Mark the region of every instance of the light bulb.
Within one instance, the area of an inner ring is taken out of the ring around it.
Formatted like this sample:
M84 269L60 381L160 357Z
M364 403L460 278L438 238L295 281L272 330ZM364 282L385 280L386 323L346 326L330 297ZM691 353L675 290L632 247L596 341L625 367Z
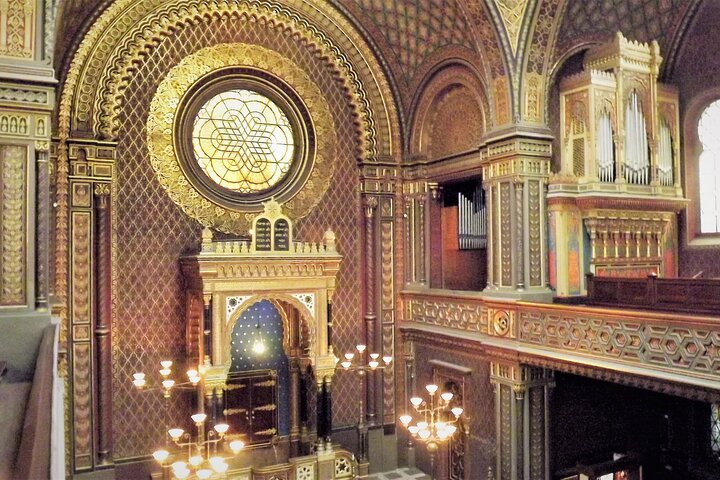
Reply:
M165 369L169 369L172 366L173 362L169 360L164 360L160 362L162 367Z
M399 419L404 426L407 427L409 427L408 426L412 420L412 418L410 415L406 414L401 416L400 415Z
M262 339L260 338L255 341L252 348L253 352L259 355L264 353L266 349L266 347Z
M422 398L420 397L411 397L410 400L411 404L416 407L416 408L420 406L422 402Z
M447 425L446 428L447 433L448 431L448 436L451 436L456 432L457 428L455 425Z
M181 470L186 468L187 466L186 462L182 461L177 461L172 464L171 465L172 469L175 470Z
M205 421L206 417L206 414L202 413L197 413L192 415L191 414L191 419L197 424L201 424Z
M176 441L183 435L184 431L183 429L179 428L173 428L168 430L168 433L174 441Z
M165 377L169 376L171 372L172 371L168 368L164 368L159 371L162 376Z
M153 451L153 456L158 463L163 463L169 457L169 453L167 450L161 449L154 452Z
M344 356L346 360L351 361L354 357L354 353L345 353Z
M430 384L425 386L426 389L431 396L435 394L438 389L438 386L434 384Z
M387 365L389 365L390 364L392 360L392 356L383 356L382 358L384 363Z
M366 349L366 345L360 344L356 346L356 349L359 351L357 352L363 353Z
M234 440L229 443L229 446L233 453L237 454L244 446L244 442L243 442L239 440Z
M375 370L379 365L379 363L378 362L373 360L369 362L369 365L372 370Z
M174 476L178 479L182 480L189 477L191 472L188 468L181 468L183 469L178 469L173 471Z
M190 369L187 371L187 375L189 379L191 379L198 376L198 371L194 369Z
M212 468L218 473L224 473L227 469L227 465L222 457L211 457L208 461Z
M200 378L199 376L194 376L189 379L190 381L193 385L197 385L198 382L199 384Z
M425 440L426 439L430 437L430 431L426 429L421 429L418 433L421 439Z
M224 463L225 463L225 459L221 457L209 457L208 462L213 469L217 472L218 471L215 467Z
M417 425L413 425L408 427L408 431L414 436L418 434L419 428Z
M444 440L449 437L448 431L446 429L442 429L437 431L437 435L440 440Z
M343 361L341 364L341 366L345 369L349 369L351 365L351 362L349 361Z
M221 435L225 434L228 430L229 429L229 425L225 423L215 424L214 429Z
M201 469L196 472L197 477L200 479L206 479L210 478L211 475L212 477L212 470L208 469Z
M455 417L459 417L463 412L463 408L459 407L453 407L451 410L451 411Z
M379 358L379 354L377 353L372 353L371 352L370 357L373 360L377 360Z
M197 467L199 465L203 462L203 457L199 455L196 455L189 458L188 461L193 467Z
M171 389L174 386L175 382L174 380L163 380L162 383L163 387L167 390Z
M441 398L446 402L448 402L453 398L453 394L450 392L445 392L441 394Z
M419 429L423 430L427 429L429 425L428 422L422 421L423 422L418 422L417 425Z
M133 383L137 388L141 388L146 384L145 375L144 373L139 372L133 374L133 379L134 377Z

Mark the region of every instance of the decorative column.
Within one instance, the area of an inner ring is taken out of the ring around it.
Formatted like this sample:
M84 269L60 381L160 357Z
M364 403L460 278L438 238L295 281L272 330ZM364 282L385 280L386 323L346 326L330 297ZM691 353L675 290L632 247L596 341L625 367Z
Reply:
M97 458L100 465L112 463L112 368L111 347L112 297L112 241L111 234L112 228L110 204L110 183L96 183L94 187L96 215L96 308L95 327L96 367L97 409L98 413L97 430Z
M300 396L301 389L300 382L300 368L298 358L295 357L290 359L289 371L290 371L290 422L290 434L291 456L299 456L298 442L300 437L300 409L301 405Z
M376 236L375 227L375 214L378 203L377 196L365 196L364 202L365 212L365 271L366 275L365 316L365 342L368 352L377 352L376 343L376 327L377 317L375 312L376 304L376 271L375 240ZM366 416L370 425L375 424L376 414L376 406L375 395L377 387L377 374L373 373L364 377L365 381L361 382L365 391L366 403Z
M49 295L49 260L50 238L50 213L51 209L50 198L49 146L49 142L45 141L35 141L36 165L36 238L35 243L36 253L36 294L35 305L37 309L47 310L49 305L48 299Z
M91 470L104 462L111 462L112 441L110 419L111 411L110 370L111 288L111 257L112 233L110 185L114 177L115 143L81 139L76 139L68 143L69 173L69 274L67 339L68 343L68 371L70 390L69 416L72 420L69 433L72 450L72 464L75 472ZM57 242L64 241L58 235Z
M316 399L317 405L317 448L318 452L328 451L332 450L332 442L331 438L332 426L332 410L331 381L327 378L317 379L317 395Z
M376 328L373 345L379 354L395 356L396 280L402 283L404 277L409 279L409 273L403 274L404 270L393 268L398 263L395 250L397 241L402 241L403 233L397 226L403 225L407 226L408 222L403 220L404 206L402 198L403 186L399 180L400 172L397 167L388 165L397 163L389 158L387 163L380 165L376 161L363 165L360 189L365 198L375 198L374 206L373 234L374 248L372 256L375 262L374 276L375 298L372 305ZM395 424L395 409L396 387L393 362L382 373L378 373L375 395L375 422L390 425ZM405 254L408 256L409 236L405 236ZM407 266L411 263L406 256L403 265Z
M405 205L405 216L406 274L406 283L418 284L423 286L427 284L427 265L429 258L427 254L427 238L429 227L426 223L426 212L428 196L428 181L418 179L406 182L403 186L403 193Z
M552 293L548 286L547 255L547 236L545 194L550 165L551 149L551 140L549 136L529 132L491 140L483 147L483 185L487 193L488 229L488 287L484 290L487 296L522 299L550 300Z
M203 352L200 359L201 363L209 364L212 360L212 294L205 293L203 296L203 306L204 304L203 313Z
M496 440L497 445L496 464L497 480L545 480L550 478L549 449L549 403L551 390L554 385L553 371L542 368L512 363L491 362L490 380L494 387L496 397L495 406Z

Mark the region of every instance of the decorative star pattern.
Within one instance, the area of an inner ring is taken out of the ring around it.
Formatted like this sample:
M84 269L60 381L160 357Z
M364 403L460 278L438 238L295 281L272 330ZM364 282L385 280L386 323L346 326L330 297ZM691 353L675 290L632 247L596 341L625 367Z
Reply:
M219 185L243 193L248 193L265 190L278 184L286 175L292 162L295 146L292 130L287 117L273 101L259 93L248 90L230 90L216 95L206 102L199 111L193 125L193 150L199 165L208 176Z
M289 365L287 356L283 349L283 322L277 309L269 300L261 300L251 306L241 314L232 331L231 344L231 372L243 372L261 370L273 370L277 372L278 384L278 409L279 435L289 435ZM254 353L253 344L261 338L266 349L262 354Z

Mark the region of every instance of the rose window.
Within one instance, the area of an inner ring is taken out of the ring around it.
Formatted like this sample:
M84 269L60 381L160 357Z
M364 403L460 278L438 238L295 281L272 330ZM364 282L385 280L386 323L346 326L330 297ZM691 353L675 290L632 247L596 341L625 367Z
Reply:
M238 89L222 92L212 97L200 108L193 123L192 147L197 164L207 176L220 186L239 193L253 193L265 191L278 184L289 172L294 157L295 145L293 131L286 115L271 99L254 91Z

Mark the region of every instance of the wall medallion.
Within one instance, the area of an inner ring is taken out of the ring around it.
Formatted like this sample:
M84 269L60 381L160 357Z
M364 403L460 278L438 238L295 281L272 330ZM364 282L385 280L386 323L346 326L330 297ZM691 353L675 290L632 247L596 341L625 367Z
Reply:
M272 198L279 203L290 218L297 219L307 215L320 200L327 189L335 167L334 151L336 143L334 124L329 108L319 89L297 65L277 52L255 45L237 43L216 45L202 49L184 59L172 69L160 84L152 101L147 124L147 141L152 165L162 186L185 213L205 226L229 233L246 234L255 215L263 210L262 203Z

